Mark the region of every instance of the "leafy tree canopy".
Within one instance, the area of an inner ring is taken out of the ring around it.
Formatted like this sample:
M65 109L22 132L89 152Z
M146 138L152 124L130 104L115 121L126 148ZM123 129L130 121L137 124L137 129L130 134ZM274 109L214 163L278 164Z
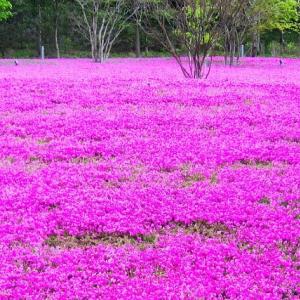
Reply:
M11 4L8 0L0 0L0 21L3 20L5 20L12 15L11 12L12 5Z

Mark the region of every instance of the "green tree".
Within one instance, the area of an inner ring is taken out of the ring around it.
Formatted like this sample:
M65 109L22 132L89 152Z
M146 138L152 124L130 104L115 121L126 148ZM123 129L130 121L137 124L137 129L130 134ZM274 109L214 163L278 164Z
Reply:
M298 15L297 9L299 4L297 0L264 0L264 4L260 3L261 6L268 10L264 12L266 17L265 20L261 24L261 30L278 30L282 32L289 30L295 30L297 25Z
M2 20L6 20L7 18L11 16L11 10L12 6L10 2L7 0L0 0L0 21Z
M298 31L299 27L298 26L299 17L298 12L299 4L297 0L257 0L256 6L254 6L254 12L259 13L261 17L258 24L257 23L259 32L274 31L278 31L280 34L280 39L281 51L283 55L284 50L285 40L284 36L285 32L290 31Z

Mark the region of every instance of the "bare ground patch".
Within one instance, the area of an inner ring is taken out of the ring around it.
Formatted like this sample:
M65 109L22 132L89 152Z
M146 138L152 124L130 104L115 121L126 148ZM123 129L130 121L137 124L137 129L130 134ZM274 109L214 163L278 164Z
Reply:
M300 262L299 261L300 249L300 237L296 243L292 243L289 241L281 241L278 245L279 248L285 257L291 260L296 263ZM300 271L300 265L299 265L297 267Z
M49 236L45 241L44 244L51 247L68 248L66 249L75 248L87 248L95 246L102 244L105 245L109 245L119 247L129 244L139 246L147 247L155 244L157 240L157 236L155 234L143 235L133 235L122 233L108 233L92 234L88 233L88 234L74 236L69 234L59 235L54 234Z
M205 221L196 221L189 224L185 224L181 222L170 222L164 225L161 229L149 234L145 234L131 235L127 233L89 233L81 235L71 235L67 233L63 235L52 234L48 236L44 242L44 244L50 247L56 247L69 249L74 248L87 248L97 246L101 244L104 245L110 245L116 247L120 247L126 245L134 245L141 249L155 246L161 237L167 235L174 235L180 232L184 232L186 234L191 234L200 235L206 238L215 238L224 239L235 232L222 223L215 223L211 224Z
M16 160L13 156L6 156L8 157L0 158L0 168L1 166L3 168L8 167L14 164Z
M272 168L273 166L273 165L272 161L270 161L266 160L266 161L258 159L251 160L249 159L242 159L235 164L237 166L247 166L256 168L261 169L268 168Z

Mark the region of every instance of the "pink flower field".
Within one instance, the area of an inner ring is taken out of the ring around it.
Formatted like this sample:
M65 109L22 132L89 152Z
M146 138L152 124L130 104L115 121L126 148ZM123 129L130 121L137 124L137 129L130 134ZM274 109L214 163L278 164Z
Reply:
M207 80L185 79L172 59L113 59L104 64L96 64L88 60L21 60L17 67L11 60L0 60L0 278L0 299L271 299L299 299L300 287L300 60L288 59L280 67L278 59L245 59L238 67L226 67L217 59Z

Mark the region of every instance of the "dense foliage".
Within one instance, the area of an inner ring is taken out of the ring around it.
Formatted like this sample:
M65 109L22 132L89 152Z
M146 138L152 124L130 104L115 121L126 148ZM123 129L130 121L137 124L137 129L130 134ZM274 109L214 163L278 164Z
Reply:
M0 21L5 20L9 17L11 16L11 12L10 11L12 7L11 8L11 3L7 0L0 0Z

